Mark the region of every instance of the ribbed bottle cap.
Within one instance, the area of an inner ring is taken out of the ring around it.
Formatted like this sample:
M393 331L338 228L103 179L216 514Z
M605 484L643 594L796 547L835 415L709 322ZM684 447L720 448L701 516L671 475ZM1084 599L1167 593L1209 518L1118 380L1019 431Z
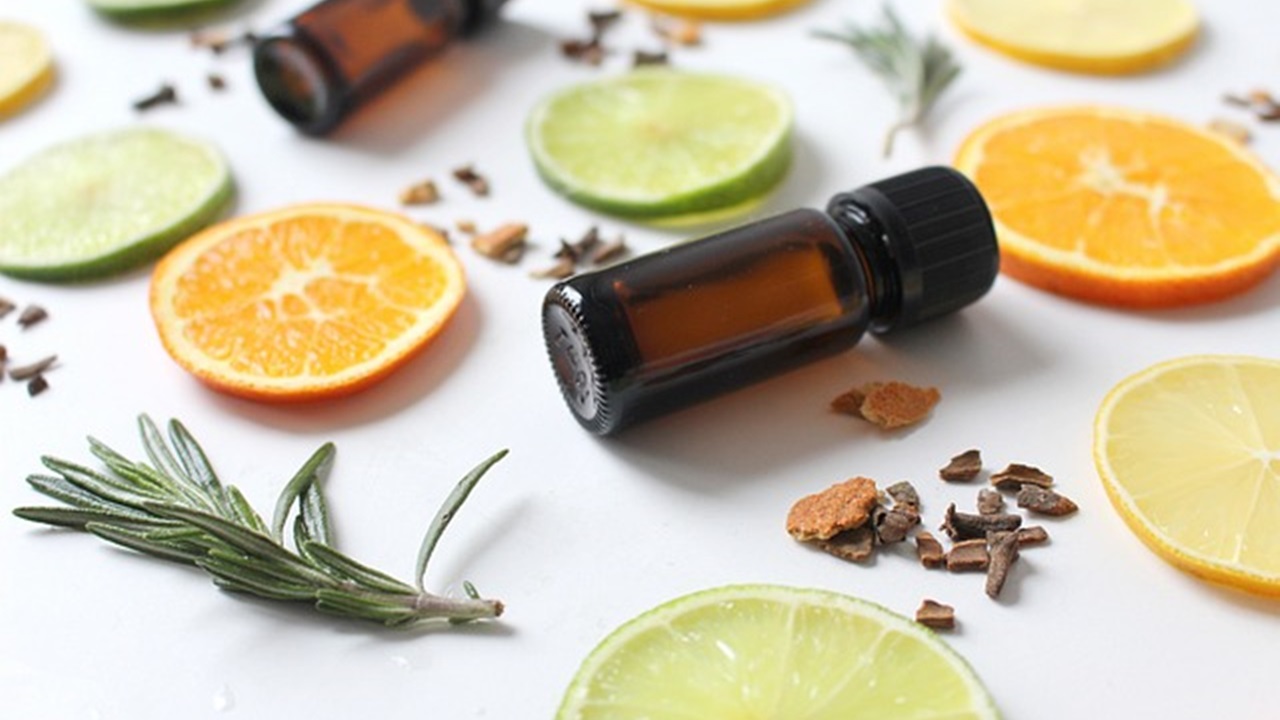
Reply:
M968 178L950 167L932 166L899 175L861 187L846 196L867 209L881 224L885 232L884 247L899 272L901 306L894 317L881 319L873 329L878 332L901 328L960 309L984 295L993 285L999 266L999 253L991 215L981 194Z

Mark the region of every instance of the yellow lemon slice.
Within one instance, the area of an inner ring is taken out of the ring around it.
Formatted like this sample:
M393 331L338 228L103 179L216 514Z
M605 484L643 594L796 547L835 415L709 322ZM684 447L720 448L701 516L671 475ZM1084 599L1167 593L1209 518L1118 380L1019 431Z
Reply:
M0 118L10 115L25 107L41 95L52 83L54 76L54 65L50 48L39 30L30 26L16 22L0 21Z

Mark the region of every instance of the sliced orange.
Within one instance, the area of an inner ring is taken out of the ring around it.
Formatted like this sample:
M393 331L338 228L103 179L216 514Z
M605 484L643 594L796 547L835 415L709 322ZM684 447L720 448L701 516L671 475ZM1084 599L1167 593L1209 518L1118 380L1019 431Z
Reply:
M1280 180L1246 149L1223 135L1158 115L1111 107L1057 107L1020 111L997 118L971 132L957 152L956 167L974 180L992 209L1001 250L1001 268L1007 275L1044 289L1093 302L1128 307L1176 306L1217 300L1242 292L1266 278L1280 262Z
M672 15L714 20L750 20L781 13L808 2L810 0L628 0L632 3L650 10Z
M201 231L166 255L155 268L150 291L150 308L164 348L181 366L207 384L227 393L268 401L313 400L352 393L384 377L420 351L445 326L466 292L461 266L441 234L395 213L349 205L308 204L230 220Z

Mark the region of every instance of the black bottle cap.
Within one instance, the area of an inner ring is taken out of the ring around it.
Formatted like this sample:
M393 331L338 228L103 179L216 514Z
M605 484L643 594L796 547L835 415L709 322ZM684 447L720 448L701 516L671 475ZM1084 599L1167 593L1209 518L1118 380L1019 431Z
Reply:
M873 332L882 333L906 327L960 309L984 295L994 283L999 267L998 245L990 213L979 191L968 178L952 168L934 165L882 180L834 197L828 209L834 216L847 211L850 203L864 209L877 223L881 232L867 249L892 270L897 279L895 310L877 317L872 326Z

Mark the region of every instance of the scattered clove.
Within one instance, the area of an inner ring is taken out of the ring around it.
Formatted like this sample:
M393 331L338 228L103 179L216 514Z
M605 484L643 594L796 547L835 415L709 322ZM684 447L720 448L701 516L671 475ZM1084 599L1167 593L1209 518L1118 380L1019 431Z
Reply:
M483 197L487 196L490 190L488 181L481 175L470 165L466 165L452 170L453 177L468 187L476 196Z
M27 390L29 397L33 397L43 392L48 389L49 385L43 374L38 374L29 379L27 386Z
M139 112L148 110L166 104L178 104L179 100L176 88L170 83L164 82L158 90L151 94L134 101L133 106L134 110Z
M947 465L939 470L939 478L948 481L968 481L974 479L980 472L982 468L981 455L979 449L971 449L953 457Z
M17 321L20 326L25 329L47 319L48 313L44 308L38 305L27 305L21 312Z
M1034 513L1052 516L1061 516L1070 514L1078 510L1076 503L1064 496L1050 489L1028 484L1023 486L1018 492L1016 498L1017 505Z
M1047 488L1053 484L1053 478L1036 467L1018 463L1011 463L1002 471L992 474L990 480L991 484L1001 490L1016 491L1024 485L1029 484Z
M948 570L954 572L986 570L990 563L990 557L985 537L960 541L954 544L946 556L946 566Z
M921 531L915 535L917 557L925 568L935 568L945 566L946 562L946 554L941 543L928 531Z
M33 363L26 365L9 368L8 373L11 379L17 381L23 381L28 380L42 373L53 366L58 358L55 354L41 359Z
M665 51L656 51L634 50L632 58L632 63L633 67L639 67L663 65L670 65L668 53Z
M1004 512L1005 501L1002 495L998 492L994 490L984 488L979 491L977 502L977 508L980 515L995 515Z
M224 77L220 74L211 72L206 75L206 80L209 88L215 91L221 91L226 89L227 83Z
M990 561L985 586L985 593L993 599L997 598L1004 585L1011 568L1018 558L1019 538L1016 532L1004 534L992 544L990 551Z
M1022 520L1021 516L1013 514L994 514L986 515L965 513L956 511L954 502L948 506L941 529L952 539L959 541L986 537L988 533L1015 530L1020 527Z
M934 629L953 629L955 625L955 612L953 607L929 599L925 599L915 613L916 622Z
M434 203L438 201L440 197L436 184L430 178L412 184L403 189L399 195L399 200L402 205L421 205Z
M512 264L518 262L523 255L526 245L526 238L528 231L528 226L522 223L512 223L504 224L489 232L478 234L472 237L471 244L476 251L489 258Z
M576 243L569 243L562 239L560 249L555 253L554 258L568 258L575 264L585 257L589 251L599 243L600 238L597 226L591 226Z

